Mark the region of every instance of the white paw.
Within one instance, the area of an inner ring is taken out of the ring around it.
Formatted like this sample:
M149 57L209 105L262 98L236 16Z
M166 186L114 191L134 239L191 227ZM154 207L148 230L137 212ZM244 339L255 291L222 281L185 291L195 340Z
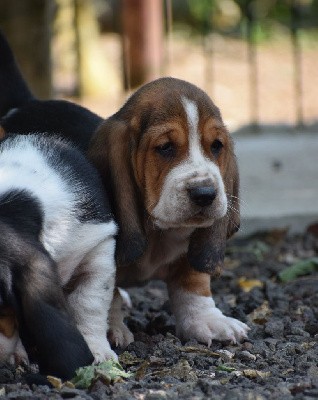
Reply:
M86 337L85 338L87 343L94 357L94 364L97 364L103 362L107 360L113 359L117 361L118 357L116 353L112 350L107 340L98 340Z
M131 343L134 341L134 337L130 330L128 328L123 322L117 321L117 323L115 324L111 324L108 334L108 337L113 346L124 348L125 348Z
M213 340L224 341L229 341L234 344L247 338L247 333L250 328L245 324L236 319L224 316L219 309L216 308L208 311L205 315L197 315L194 319L186 318L180 323L177 326L177 335L184 339L195 339L210 346Z
M108 337L113 346L124 348L134 341L134 336L125 324L124 319L126 312L125 308L132 308L132 303L128 292L121 288L117 287L114 295L111 307L109 314L109 324Z
M30 363L25 349L20 339L19 339L17 344L16 349L14 353L14 357L15 365L26 364L24 365L29 365Z
M234 318L227 317L216 307L212 298L191 294L187 294L184 302L178 302L179 307L176 308L177 303L175 305L176 325L177 335L183 339L195 339L210 346L213 340L224 341L229 341L234 344L247 338L247 333L250 328L245 324Z

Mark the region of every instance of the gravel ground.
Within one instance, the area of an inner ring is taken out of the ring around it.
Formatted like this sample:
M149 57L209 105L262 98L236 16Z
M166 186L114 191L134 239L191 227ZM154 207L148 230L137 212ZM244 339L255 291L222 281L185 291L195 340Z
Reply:
M28 386L24 381L24 370L3 365L0 369L0 394L11 399L60 399L64 398L85 399L143 399L148 400L171 399L281 399L309 399L318 398L318 307L318 272L282 283L279 278L279 272L301 260L306 260L318 255L318 224L302 235L289 237L284 230L262 233L247 239L237 239L229 243L224 271L221 278L211 283L217 305L228 315L248 323L251 328L248 340L238 345L228 345L215 342L208 348L194 341L183 343L174 335L175 323L170 311L165 285L161 282L152 282L142 288L129 290L134 306L127 318L127 323L135 335L135 341L119 357L125 370L135 373L133 377L109 386L100 380L96 381L88 391L70 388L50 389L46 386Z

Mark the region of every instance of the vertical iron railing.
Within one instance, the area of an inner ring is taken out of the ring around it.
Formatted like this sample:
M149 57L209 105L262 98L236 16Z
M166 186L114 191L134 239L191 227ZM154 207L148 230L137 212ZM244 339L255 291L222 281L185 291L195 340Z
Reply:
M258 58L258 47L257 30L268 22L264 16L258 15L258 8L261 5L255 0L243 0L239 2L242 17L241 24L244 25L242 39L246 40L247 46L248 80L248 84L249 100L248 104L249 112L249 126L252 131L257 132L260 130L262 124L260 112L260 96L261 70ZM283 23L287 25L290 32L290 36L292 51L292 60L293 74L290 83L291 87L293 87L295 128L303 128L306 126L304 113L304 87L303 54L300 37L301 30L303 26L304 9L307 3L300 0L282 0L279 5L285 12ZM209 92L213 91L213 87L215 83L215 77L213 69L213 37L207 33L217 32L218 34L225 35L227 34L217 30L208 20L204 20L201 29L204 37L203 46L206 59L206 84ZM274 13L269 16L270 22L274 21L279 17Z
M294 86L295 102L296 124L297 128L301 128L304 127L303 102L303 90L302 73L303 75L302 66L302 55L299 37L299 30L301 23L301 6L299 0L292 0L291 9L291 22L290 27L293 52L294 76Z
M257 54L257 49L255 39L255 33L256 15L253 1L247 0L245 4L245 13L247 21L247 33L248 51L249 73L249 82L250 104L250 114L251 128L257 131L259 130L260 123L259 118L259 79L258 75Z

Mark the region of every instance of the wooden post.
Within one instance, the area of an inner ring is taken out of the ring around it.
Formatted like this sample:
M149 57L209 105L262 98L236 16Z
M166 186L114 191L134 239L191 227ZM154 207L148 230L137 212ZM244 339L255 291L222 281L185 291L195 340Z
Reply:
M162 0L122 0L122 24L123 44L124 84L125 90L133 88L160 76L163 54L163 7Z
M51 24L54 11L54 0L0 0L0 26L7 38L12 48L18 63L25 78L34 95L40 98L49 98L52 94L51 69L51 54L50 50L51 32Z

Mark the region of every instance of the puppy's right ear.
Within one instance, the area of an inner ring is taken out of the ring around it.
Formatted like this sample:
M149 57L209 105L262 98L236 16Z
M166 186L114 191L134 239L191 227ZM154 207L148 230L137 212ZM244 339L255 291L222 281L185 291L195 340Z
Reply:
M116 261L121 265L127 265L137 260L145 251L147 244L146 237L143 229L142 218L143 209L139 191L135 182L132 159L132 155L135 145L129 127L126 122L117 119L113 116L103 122L91 140L88 156L100 173L105 187L107 191L112 204L112 208L115 214L116 221L119 225L119 232L116 244Z

